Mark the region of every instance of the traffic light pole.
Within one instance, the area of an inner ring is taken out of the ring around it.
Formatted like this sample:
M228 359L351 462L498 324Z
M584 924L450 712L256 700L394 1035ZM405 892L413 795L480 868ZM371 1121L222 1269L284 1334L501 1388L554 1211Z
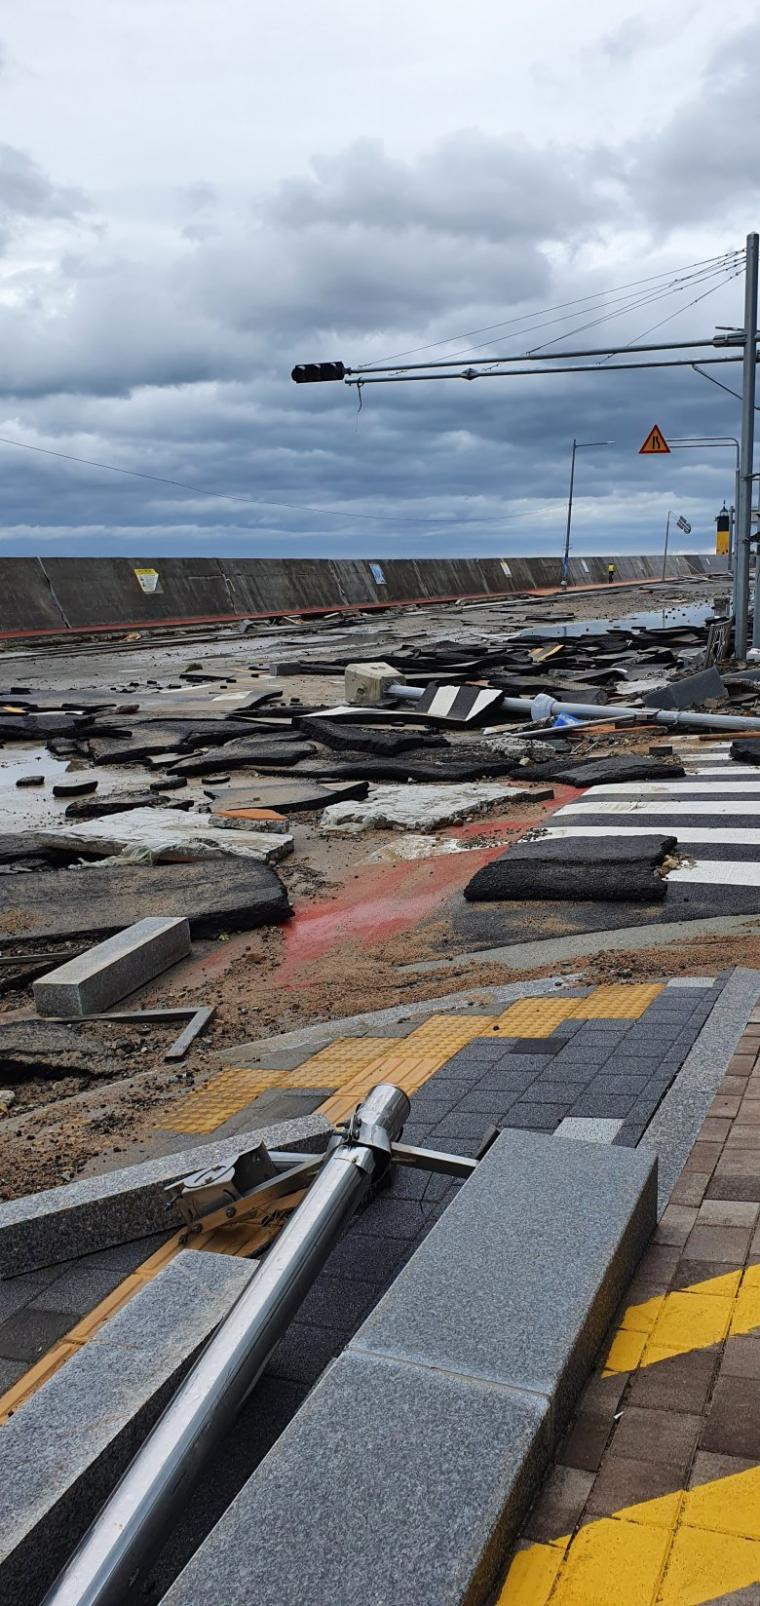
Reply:
M742 409L736 537L734 593L735 655L739 660L746 657L748 640L750 546L753 478L755 385L758 296L758 258L759 238L757 232L746 236L746 261Z

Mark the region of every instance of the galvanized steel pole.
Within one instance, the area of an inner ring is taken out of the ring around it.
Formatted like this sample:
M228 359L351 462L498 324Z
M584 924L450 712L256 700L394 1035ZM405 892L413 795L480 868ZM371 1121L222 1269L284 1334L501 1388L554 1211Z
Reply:
M739 474L739 500L737 510L734 597L735 631L735 656L740 659L746 658L748 642L749 578L752 495L753 481L755 383L758 294L758 233L747 235L746 257L742 413Z
M712 714L702 714L691 711L649 708L645 706L614 704L601 705L566 702L554 699L547 694L540 694L533 699L504 696L494 706L494 715L500 710L517 713L539 722L559 714L567 714L585 720L608 720L618 718L637 719L669 726L709 730L760 730L760 718ZM413 702L424 696L424 688L393 682L388 688L388 694L400 700Z
M374 1176L380 1174L391 1159L391 1144L399 1135L411 1107L405 1094L390 1084L378 1084L360 1106L345 1140L339 1140L304 1199L178 1391L47 1596L42 1606L111 1606L134 1599L135 1580L159 1550L186 1501L188 1492L205 1459L224 1436L264 1368L273 1348L307 1292L344 1227L368 1191Z

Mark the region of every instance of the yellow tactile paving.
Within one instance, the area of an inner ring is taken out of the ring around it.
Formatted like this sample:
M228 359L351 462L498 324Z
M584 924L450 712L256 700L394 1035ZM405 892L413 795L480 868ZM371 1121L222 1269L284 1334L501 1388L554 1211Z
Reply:
M360 1098L379 1079L396 1079L406 1092L411 1094L461 1048L478 1036L497 1035L531 1038L547 1037L566 1019L638 1019L662 990L662 984L622 984L595 988L587 998L529 997L516 1002L498 1016L470 1013L462 1015L440 1013L429 1016L404 1039L376 1037L341 1037L316 1052L293 1072L229 1067L166 1112L160 1124L161 1128L198 1135L214 1131L262 1093L278 1087L332 1089L333 1095L319 1111L337 1122L351 1111L351 1097Z
M203 1087L167 1111L159 1124L161 1128L186 1133L206 1133L214 1130L240 1111L262 1092L281 1086L289 1073L280 1071L229 1069L222 1072Z
M638 1019L664 990L664 983L651 984L622 984L596 987L588 997L574 1000L573 1019Z
M537 997L520 1000L510 1006L491 1024L483 1029L480 1035L488 1036L497 1033L502 1036L527 1037L537 1038L550 1036L556 1027L571 1016L578 1001L574 998Z

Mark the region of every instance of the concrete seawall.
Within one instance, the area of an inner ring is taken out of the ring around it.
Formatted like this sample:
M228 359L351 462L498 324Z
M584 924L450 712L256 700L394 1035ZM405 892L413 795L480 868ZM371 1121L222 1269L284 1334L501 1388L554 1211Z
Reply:
M29 558L0 559L0 636L137 627L394 605L409 602L485 597L556 587L560 580L560 558L543 557L344 560L316 559L107 558ZM659 579L661 556L613 556L617 581ZM668 564L668 577L686 577L722 571L725 561L701 554L672 556ZM609 557L572 557L569 580L573 586L605 582Z

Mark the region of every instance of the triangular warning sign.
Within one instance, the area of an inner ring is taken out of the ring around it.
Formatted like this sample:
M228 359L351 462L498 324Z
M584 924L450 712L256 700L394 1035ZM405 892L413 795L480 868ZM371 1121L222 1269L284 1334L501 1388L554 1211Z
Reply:
M655 425L652 428L640 449L640 454L667 454L671 451L659 427Z

